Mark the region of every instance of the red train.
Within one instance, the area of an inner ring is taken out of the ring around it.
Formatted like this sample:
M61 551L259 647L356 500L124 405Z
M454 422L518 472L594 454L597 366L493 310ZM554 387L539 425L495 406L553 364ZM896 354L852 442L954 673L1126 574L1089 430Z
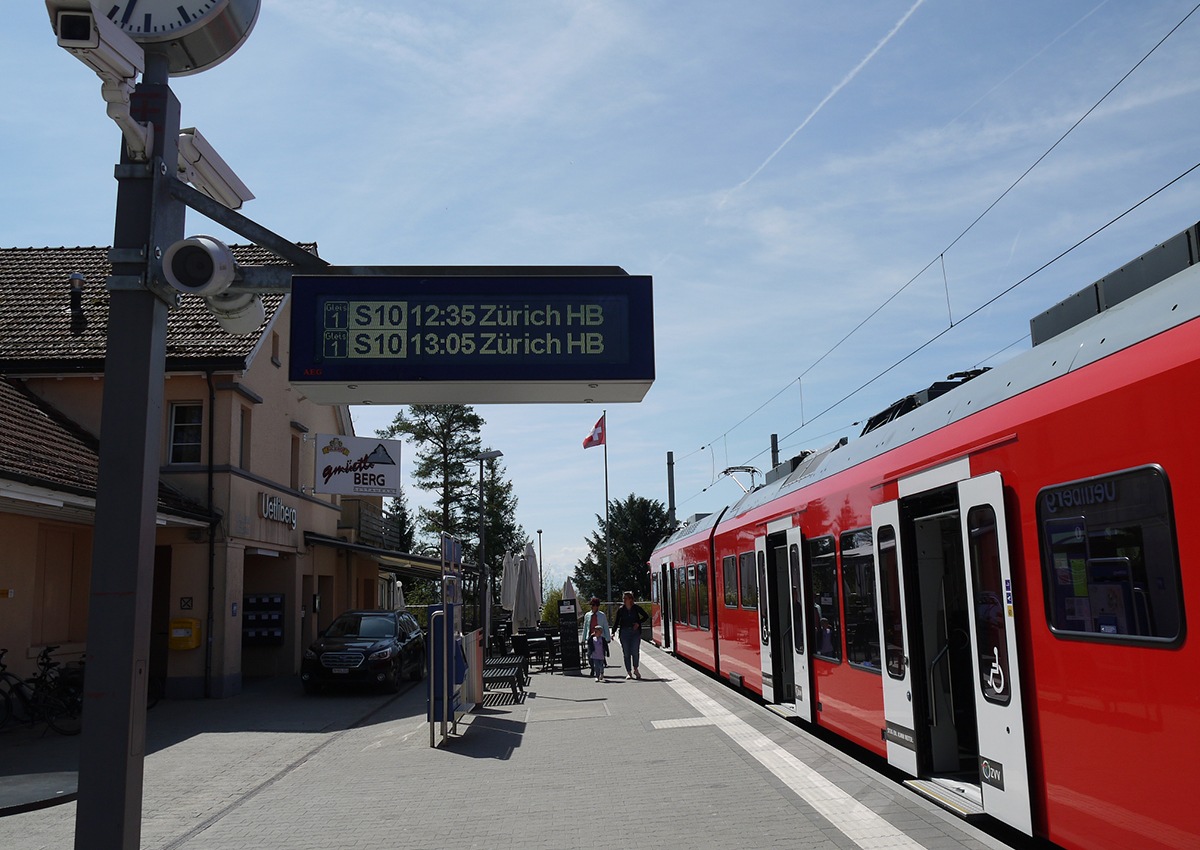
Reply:
M1190 778L1200 763L1200 646L1187 635L1186 614L1200 609L1200 524L1188 521L1200 508L1200 225L1196 225L1032 320L1033 348L996 369L957 376L903 400L870 421L863 434L783 463L734 505L690 523L658 545L651 558L655 641L789 714L881 755L911 778L908 784L965 816L986 815L1069 848L1200 848L1200 815Z

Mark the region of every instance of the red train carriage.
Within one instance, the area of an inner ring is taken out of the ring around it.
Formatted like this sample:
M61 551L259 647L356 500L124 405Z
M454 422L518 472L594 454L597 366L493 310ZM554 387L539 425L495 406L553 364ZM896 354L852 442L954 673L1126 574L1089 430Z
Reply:
M1196 847L1200 818L1185 778L1200 758L1200 650L1186 634L1186 601L1197 595L1200 529L1185 519L1197 509L1200 462L1192 427L1200 412L1200 276L1197 225L1033 321L1035 347L1001 367L935 386L873 419L861 438L791 460L726 511L692 522L659 545L650 562L663 614L663 640L672 651L762 696L767 703L875 751L912 778L908 784L964 815L983 813L1071 848Z

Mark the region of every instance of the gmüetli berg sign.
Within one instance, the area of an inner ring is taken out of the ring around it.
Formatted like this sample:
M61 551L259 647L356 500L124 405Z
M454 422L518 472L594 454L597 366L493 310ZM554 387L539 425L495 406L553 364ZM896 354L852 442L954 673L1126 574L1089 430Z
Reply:
M400 441L339 435L325 435L317 434L314 477L315 491L319 493L348 495L365 494L395 497L399 494L401 445Z

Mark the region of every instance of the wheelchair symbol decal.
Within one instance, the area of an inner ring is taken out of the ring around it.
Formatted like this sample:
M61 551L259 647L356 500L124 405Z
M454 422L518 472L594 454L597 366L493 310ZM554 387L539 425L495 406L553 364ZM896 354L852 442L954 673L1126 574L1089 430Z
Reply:
M988 685L994 693L999 694L1004 692L1005 684L1005 679L1004 672L1000 664L998 647L993 647L994 660L991 666L988 679Z

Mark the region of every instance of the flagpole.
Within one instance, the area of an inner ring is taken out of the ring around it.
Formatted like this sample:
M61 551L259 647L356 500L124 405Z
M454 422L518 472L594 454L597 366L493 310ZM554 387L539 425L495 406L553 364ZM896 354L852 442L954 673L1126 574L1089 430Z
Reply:
M609 523L609 491L607 445L608 445L607 432L606 409L602 414L602 419L604 423L604 470L605 492L605 537L607 580L607 600L610 605L613 600L612 589L611 544L611 531Z
M604 423L604 470L605 492L605 536L607 583L607 602L611 604L613 599L612 590L611 543L611 529L609 523L609 489L607 448L608 444L606 410L602 414L602 419Z

